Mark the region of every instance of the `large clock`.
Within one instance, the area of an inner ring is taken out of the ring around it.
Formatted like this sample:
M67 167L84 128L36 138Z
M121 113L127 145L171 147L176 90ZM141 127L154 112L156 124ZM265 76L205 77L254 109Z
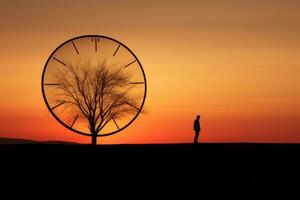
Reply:
M49 57L44 67L42 75L42 91L45 102L50 112L58 122L67 128L79 134L96 137L114 134L128 127L137 117L141 112L145 101L147 85L144 71L140 62L133 52L124 44L116 40L109 37L97 35L85 35L68 40L57 47Z

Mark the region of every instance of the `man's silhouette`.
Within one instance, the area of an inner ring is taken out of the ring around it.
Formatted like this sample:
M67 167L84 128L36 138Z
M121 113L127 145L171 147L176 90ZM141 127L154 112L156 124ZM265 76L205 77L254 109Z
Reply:
M197 144L198 143L198 139L200 131L201 131L200 122L200 115L197 115L195 120L194 123L194 128L195 134L194 143Z

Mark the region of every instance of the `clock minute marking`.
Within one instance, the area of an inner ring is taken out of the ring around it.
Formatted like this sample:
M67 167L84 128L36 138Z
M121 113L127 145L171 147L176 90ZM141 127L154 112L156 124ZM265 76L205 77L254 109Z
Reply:
M112 116L113 121L118 129L120 129L117 123L116 122L115 118Z
M91 41L94 42L95 48L95 52L97 52L98 48L97 42L98 44L100 40L100 38L94 37L93 38L92 36Z
M120 47L120 44L119 44L113 55L114 56L115 56Z
M73 121L71 125L71 129L72 128L76 121L78 117L78 116L77 114Z
M76 46L72 40L72 42L73 46L79 56L79 52Z
M61 84L53 83L46 83L43 85L52 86L57 86Z
M128 84L144 84L144 82L131 82Z
M132 107L136 109L138 112L139 110L140 109L135 106L127 102L125 103Z
M58 107L65 103L65 101L62 102L52 107L51 110L53 110Z
M135 60L131 62L125 66L123 67L125 68L136 62L136 60Z
M65 66L66 66L66 64L58 59L54 57L52 57L52 58L61 64Z

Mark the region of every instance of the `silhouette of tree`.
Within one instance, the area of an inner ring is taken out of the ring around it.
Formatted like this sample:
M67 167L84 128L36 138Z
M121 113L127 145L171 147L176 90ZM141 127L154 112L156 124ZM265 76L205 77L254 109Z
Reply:
M106 62L104 62L92 67L90 63L84 64L80 63L74 64L69 64L55 74L55 83L57 83L60 90L59 94L54 99L56 103L64 102L64 106L72 109L73 112L80 117L87 120L92 139L92 144L96 146L97 140L97 136L103 128L107 125L110 120L115 120L123 117L129 114L136 112L137 105L137 101L135 97L130 96L129 91L135 86L130 84L129 84L131 76L130 74L124 72L124 67L109 66Z

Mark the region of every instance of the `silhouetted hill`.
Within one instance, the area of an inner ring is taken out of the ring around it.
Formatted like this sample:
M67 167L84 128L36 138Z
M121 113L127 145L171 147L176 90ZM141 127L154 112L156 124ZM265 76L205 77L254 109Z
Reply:
M62 141L39 141L26 139L12 138L0 138L0 145L11 144L38 144L36 143L42 144L40 143L45 144L78 144L78 143Z
M31 198L36 195L45 199L57 199L57 197L68 199L82 196L85 200L108 195L112 198L121 195L129 197L137 196L141 199L150 198L169 198L183 195L187 199L192 199L191 195L203 195L207 193L211 196L222 194L224 197L242 192L248 196L254 195L258 192L279 192L286 188L290 190L289 192L298 191L300 176L300 166L299 162L300 144L294 144L207 144L203 143L198 145L188 144L112 145L100 145L96 147L88 145L67 145L59 144L47 145L40 143L34 144L0 145L1 172L5 172L1 177L1 181L9 188L19 191L28 186L30 188L21 194ZM13 195L21 193L10 193Z
M27 144L38 143L37 141L26 139L9 138L8 138L0 138L0 143L1 145L6 144Z

